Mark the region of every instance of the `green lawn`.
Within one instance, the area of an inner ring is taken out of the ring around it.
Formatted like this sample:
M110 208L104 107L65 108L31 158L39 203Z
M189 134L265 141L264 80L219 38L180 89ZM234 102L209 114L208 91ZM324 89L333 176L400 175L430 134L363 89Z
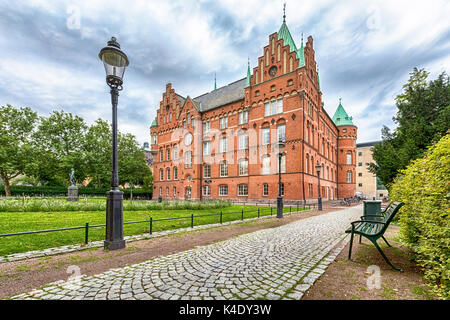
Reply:
M0 212L0 234L72 227L79 226L84 226L87 222L91 225L105 224L105 211L67 211L65 212ZM221 209L173 210L124 211L124 222L147 220L175 217L188 217L190 218L165 221L154 221L152 231L157 232L163 230L190 227L191 223L190 214L196 216L221 212L230 213L222 216L223 222L241 219L241 210L244 210L244 219L258 216L258 207L261 215L271 215L270 208L266 207L232 205ZM70 244L76 244L83 243L85 238L85 229L79 229L36 234L0 237L0 256L16 253L42 249ZM124 236L149 232L149 222L124 225ZM89 241L101 240L105 239L105 227L89 228ZM200 225L220 222L220 215L200 217L194 217L194 225ZM276 208L273 208L272 214L276 216ZM289 208L284 207L284 211L289 213ZM293 207L293 212L297 208Z

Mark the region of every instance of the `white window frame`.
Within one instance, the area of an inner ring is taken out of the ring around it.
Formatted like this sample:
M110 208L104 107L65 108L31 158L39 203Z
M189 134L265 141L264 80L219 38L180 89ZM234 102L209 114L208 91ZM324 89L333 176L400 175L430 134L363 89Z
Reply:
M284 124L282 124L277 126L277 142L281 139L284 143L286 140L286 125Z
M247 176L248 174L248 160L246 159L240 159L238 162L239 176Z
M219 185L219 196L228 196L228 185Z
M238 187L238 196L248 196L248 185L246 184L239 184Z
M188 168L192 168L192 152L190 151L186 151L185 154L185 167Z
M267 175L265 174L270 174L270 155L263 155L262 160L262 173L260 174Z
M227 141L227 137L220 137L219 141L220 145L220 152L223 153L227 152L227 146L228 148Z
M210 141L206 141L204 142L203 143L203 155L205 156L209 156L211 154Z
M266 145L270 144L270 129L269 127L265 127L261 129L262 139L262 145Z
M267 197L269 194L269 185L266 183L264 183L263 186L263 194L261 194L265 197Z
M228 126L228 116L223 116L225 117L221 117L220 120L220 129L226 129Z
M203 177L206 178L210 178L211 176L211 165L207 163L203 164Z
M174 180L178 180L178 168L176 167L174 167L174 172L173 170L174 176Z
M166 168L166 180L170 180L171 175L170 172L170 168L168 168L170 167Z
M202 192L203 196L207 196L207 197L211 195L211 187L208 185L204 186L203 185Z
M249 133L245 132L238 135L238 150L244 150L248 149L248 134Z
M226 161L222 161L220 164L220 177L227 177L228 175L228 163Z

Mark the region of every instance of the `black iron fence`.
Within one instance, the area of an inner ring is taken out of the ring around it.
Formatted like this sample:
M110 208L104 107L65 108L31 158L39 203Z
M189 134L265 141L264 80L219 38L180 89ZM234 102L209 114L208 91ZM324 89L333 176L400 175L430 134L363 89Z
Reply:
M244 220L246 213L257 213L257 218L264 216L271 216L276 215L276 207L272 206L263 207L252 210L244 210L229 212L223 212L198 215L191 214L190 216L163 218L154 219L151 217L147 220L124 222L124 225L132 224L145 223L149 223L149 233L152 235L155 222L175 220L190 219L190 227L194 228L194 219L209 216L219 216L219 223L223 225L223 216L233 214L241 213L241 220ZM0 234L0 238L5 237L52 232L85 229L84 239L84 243L88 245L89 239L89 229L92 228L106 227L107 224L91 225L87 221L84 226L80 226L64 228L42 230L13 233ZM302 204L298 203L295 205L284 206L284 213L289 214L293 212L315 209L317 205L313 204ZM290 211L286 211L288 207Z

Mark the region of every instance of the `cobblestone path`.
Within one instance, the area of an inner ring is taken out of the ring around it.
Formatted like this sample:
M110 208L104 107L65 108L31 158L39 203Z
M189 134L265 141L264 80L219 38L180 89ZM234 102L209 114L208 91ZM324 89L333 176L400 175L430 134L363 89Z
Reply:
M325 270L345 245L348 239L343 231L362 214L361 206L350 208L300 220L279 227L266 229L243 235L224 241L163 257L156 258L145 262L108 271L98 275L82 277L74 280L55 282L33 291L12 297L11 299L82 299L86 300L99 299L190 299L194 300L205 299L300 299L304 293Z

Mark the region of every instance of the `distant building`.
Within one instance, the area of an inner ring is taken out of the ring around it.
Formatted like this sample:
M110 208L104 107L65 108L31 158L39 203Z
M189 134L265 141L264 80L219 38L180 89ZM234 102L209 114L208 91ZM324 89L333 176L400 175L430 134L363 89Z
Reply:
M376 141L372 142L362 143L356 144L357 159L356 174L356 190L357 194L360 193L364 197L368 199L373 199L375 196L375 199L380 200L388 196L388 191L377 176L368 171L368 163L374 162L372 154L372 147L376 144L382 141Z
M153 155L152 157L150 146L148 142L144 142L143 146L143 150L145 154L146 160L146 162L149 167L153 167Z

